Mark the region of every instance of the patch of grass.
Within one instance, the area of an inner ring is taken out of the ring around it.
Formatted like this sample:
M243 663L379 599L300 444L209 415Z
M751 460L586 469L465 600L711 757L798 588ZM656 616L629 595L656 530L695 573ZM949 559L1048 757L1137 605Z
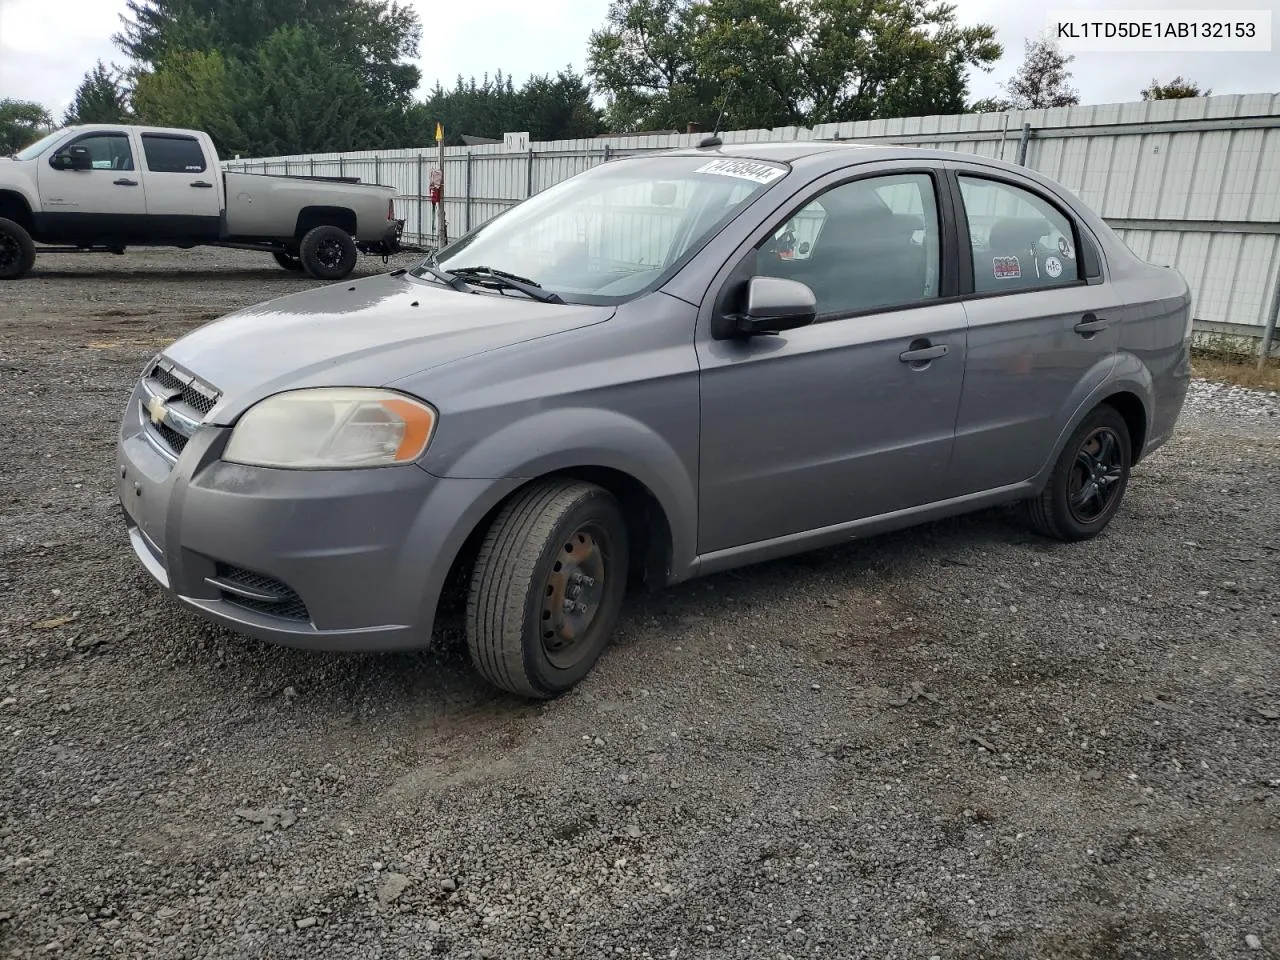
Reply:
M1269 359L1262 369L1258 369L1256 356L1195 350L1192 354L1192 370L1194 376L1214 381L1226 382L1261 390L1280 390L1280 358Z

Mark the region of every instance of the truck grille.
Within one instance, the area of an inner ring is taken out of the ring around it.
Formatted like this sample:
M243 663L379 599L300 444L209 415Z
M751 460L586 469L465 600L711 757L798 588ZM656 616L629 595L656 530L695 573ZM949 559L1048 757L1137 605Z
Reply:
M162 357L154 361L142 378L138 412L144 435L154 448L172 462L176 462L201 422L216 405L221 395L217 389L184 372Z
M252 611L298 622L309 622L310 618L308 610L298 594L285 584L273 578L236 566L218 562L215 575L205 581L219 590L224 601Z

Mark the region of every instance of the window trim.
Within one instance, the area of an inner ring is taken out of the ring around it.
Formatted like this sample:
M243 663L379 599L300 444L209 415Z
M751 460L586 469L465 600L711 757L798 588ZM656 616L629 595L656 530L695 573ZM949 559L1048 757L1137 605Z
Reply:
M817 315L813 325L830 323L867 316L900 312L956 302L961 297L956 251L958 242L953 194L944 167L926 160L915 160L896 168L867 170L845 167L817 180L802 191L797 199L789 200L769 213L752 231L725 262L728 271L717 271L724 276L712 300L711 331L712 338L719 339L728 293L761 245L777 231L778 225L789 220L826 193L856 181L916 175L926 176L933 185L938 219L939 261L938 294L932 298Z
M128 131L107 129L100 129L85 132L75 136L53 148L48 157L48 165L53 169L59 172L103 172L105 171L92 169L87 171L63 170L54 165L53 161L55 156L86 139L100 137L115 137L122 138L128 143L131 166L127 171L110 170L105 172L131 172L139 170L137 152L131 136Z
M953 191L956 207L955 228L958 236L957 255L961 296L967 301L1081 287L1103 281L1088 278L1083 256L1082 228L1076 216L1064 208L1063 204L1036 185L1009 177L1001 171L971 168L963 165L952 165L946 172ZM1059 213L1071 228L1076 257L1076 278L1068 283L1051 283L1006 290L977 291L975 287L976 271L967 211L964 203L960 181L961 177L976 180L983 180L1020 190L1036 197ZM1090 236L1089 242L1097 246Z
M179 134L156 132L140 132L140 137L143 161L146 165L146 172L161 175L187 175L194 176L206 172L209 168L208 157L204 154L203 146L197 137L186 134ZM156 140L187 141L195 144L201 159L202 166L199 171L189 170L156 170L152 168L149 156L146 151L147 142L148 138Z

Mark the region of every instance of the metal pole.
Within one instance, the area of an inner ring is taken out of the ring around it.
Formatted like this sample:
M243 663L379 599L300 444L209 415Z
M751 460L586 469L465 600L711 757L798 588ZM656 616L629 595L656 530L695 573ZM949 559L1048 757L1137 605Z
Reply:
M380 172L381 168L381 163L380 156L375 155L374 159L375 171L375 183L381 184L381 176Z
M448 243L446 208L446 202L444 190L448 190L446 184L442 194L439 206L438 227L438 248L442 249ZM438 142L438 162L442 177L445 169L445 150L443 137Z
M527 155L526 186L526 198L533 196L534 153L534 150L530 148Z
M315 176L315 160L312 156L309 160L309 175L313 177Z
M1029 141L1031 134L1031 126L1029 122L1024 122L1022 126L1022 132L1018 148L1017 161L1018 165L1026 165L1026 160Z
M345 157L339 156L339 173L340 177L345 177Z
M1278 274L1269 314L1265 327L1257 365L1257 369L1262 370L1265 366L1269 358L1277 327L1278 319L1280 319L1280 274Z
M465 193L464 216L464 233L470 231L472 215L471 211L472 201L472 178L471 174L472 162L472 155L469 149L465 155Z
M417 157L417 225L419 242L425 244L427 234L423 217L424 185L423 176L424 156L420 153Z
M606 143L604 147L603 155L603 159L605 163L609 162L611 158L611 144Z

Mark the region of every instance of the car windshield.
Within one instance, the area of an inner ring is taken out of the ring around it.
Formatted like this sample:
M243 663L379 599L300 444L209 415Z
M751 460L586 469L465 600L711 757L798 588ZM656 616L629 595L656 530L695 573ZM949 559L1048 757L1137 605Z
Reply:
M64 130L59 129L50 133L13 155L13 158L17 160L29 160L37 157L54 141L63 135Z
M429 263L440 271L460 271L464 280L493 274L467 274L478 267L528 280L569 302L614 304L650 289L752 200L789 171L785 165L757 160L707 156L664 156L610 161L544 190L452 244ZM429 279L433 270L425 263L414 274Z

